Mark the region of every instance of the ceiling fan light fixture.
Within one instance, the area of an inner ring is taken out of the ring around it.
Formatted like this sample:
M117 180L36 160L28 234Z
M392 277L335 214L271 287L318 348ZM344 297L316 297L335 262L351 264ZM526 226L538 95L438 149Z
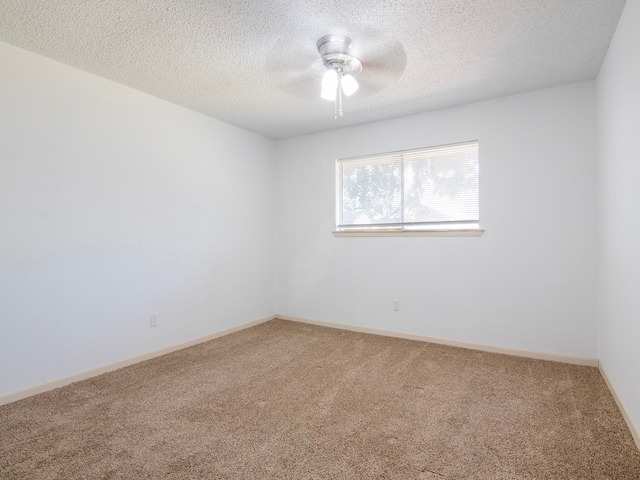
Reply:
M333 101L335 101L339 79L337 71L331 68L326 71L323 77L322 81L322 85L321 98Z
M342 89L346 97L350 96L358 90L359 86L358 82L356 80L352 75L348 74L343 74L341 81L342 85Z
M351 39L344 35L336 35L327 35L319 39L317 43L317 47L322 59L322 61L327 70L323 76L322 85L321 97L335 102L335 118L343 116L342 107L342 94L349 96L356 92L359 86L358 83L354 77L361 72L362 66L360 60L350 54L351 44Z

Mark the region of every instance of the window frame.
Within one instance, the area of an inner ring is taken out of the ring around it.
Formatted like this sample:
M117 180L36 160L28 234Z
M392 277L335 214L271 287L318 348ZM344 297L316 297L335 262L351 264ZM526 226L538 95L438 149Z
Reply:
M335 186L334 225L333 236L448 236L482 236L485 230L480 227L479 213L478 220L465 223L461 221L450 221L434 222L429 225L422 222L406 222L389 224L369 225L347 225L341 224L343 193L343 179L341 164L349 161L369 159L373 160L382 157L399 156L437 149L475 144L478 152L477 161L479 170L479 140L470 140L468 141L437 145L426 147L350 157L336 158L335 163ZM401 160L401 188L404 189L404 167ZM412 225L419 225L423 228L405 228ZM480 201L480 193L478 189L478 210ZM404 212L401 213L404 219Z

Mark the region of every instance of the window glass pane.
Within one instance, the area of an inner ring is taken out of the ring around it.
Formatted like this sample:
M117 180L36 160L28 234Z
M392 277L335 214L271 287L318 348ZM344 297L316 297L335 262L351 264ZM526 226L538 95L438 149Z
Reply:
M341 161L342 201L341 223L347 225L364 225L394 223L401 222L401 163L399 155L383 157L378 157L367 159Z
M478 178L477 144L464 145L430 149L419 152L414 152L404 155L404 222L447 222L452 221L463 222L478 221L479 217L478 198L479 194Z
M373 156L338 160L338 180L337 219L338 229L380 228L407 230L454 228L458 229L479 228L479 187L478 142L457 144Z

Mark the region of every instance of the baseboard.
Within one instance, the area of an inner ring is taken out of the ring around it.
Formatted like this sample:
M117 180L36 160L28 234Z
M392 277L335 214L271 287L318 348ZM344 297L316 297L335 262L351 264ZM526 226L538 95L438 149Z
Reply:
M640 450L640 432L633 422L625 406L614 387L609 378L606 372L602 363L599 364L599 370L621 413L639 450Z
M279 319L322 326L352 331L420 341L476 350L522 357L552 361L577 365L599 367L599 360L596 358L577 357L514 349L451 340L414 334L405 333L372 328L349 325L323 321L313 320L277 314L277 318Z
M26 389L0 396L0 405L6 404L79 381L96 376L147 360L224 336L275 319L276 315L273 315L236 326L211 334L140 355L126 359L107 365L48 382Z

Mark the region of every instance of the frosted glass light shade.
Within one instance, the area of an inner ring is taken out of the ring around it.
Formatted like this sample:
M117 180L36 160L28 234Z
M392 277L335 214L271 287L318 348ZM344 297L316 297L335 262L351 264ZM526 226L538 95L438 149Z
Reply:
M342 89L345 95L346 96L350 96L358 90L359 86L357 82L353 76L348 74L344 74L341 79L342 85Z
M334 69L330 68L326 72L323 77L322 81L322 85L321 98L333 101L336 99L336 94L338 83L338 74Z

